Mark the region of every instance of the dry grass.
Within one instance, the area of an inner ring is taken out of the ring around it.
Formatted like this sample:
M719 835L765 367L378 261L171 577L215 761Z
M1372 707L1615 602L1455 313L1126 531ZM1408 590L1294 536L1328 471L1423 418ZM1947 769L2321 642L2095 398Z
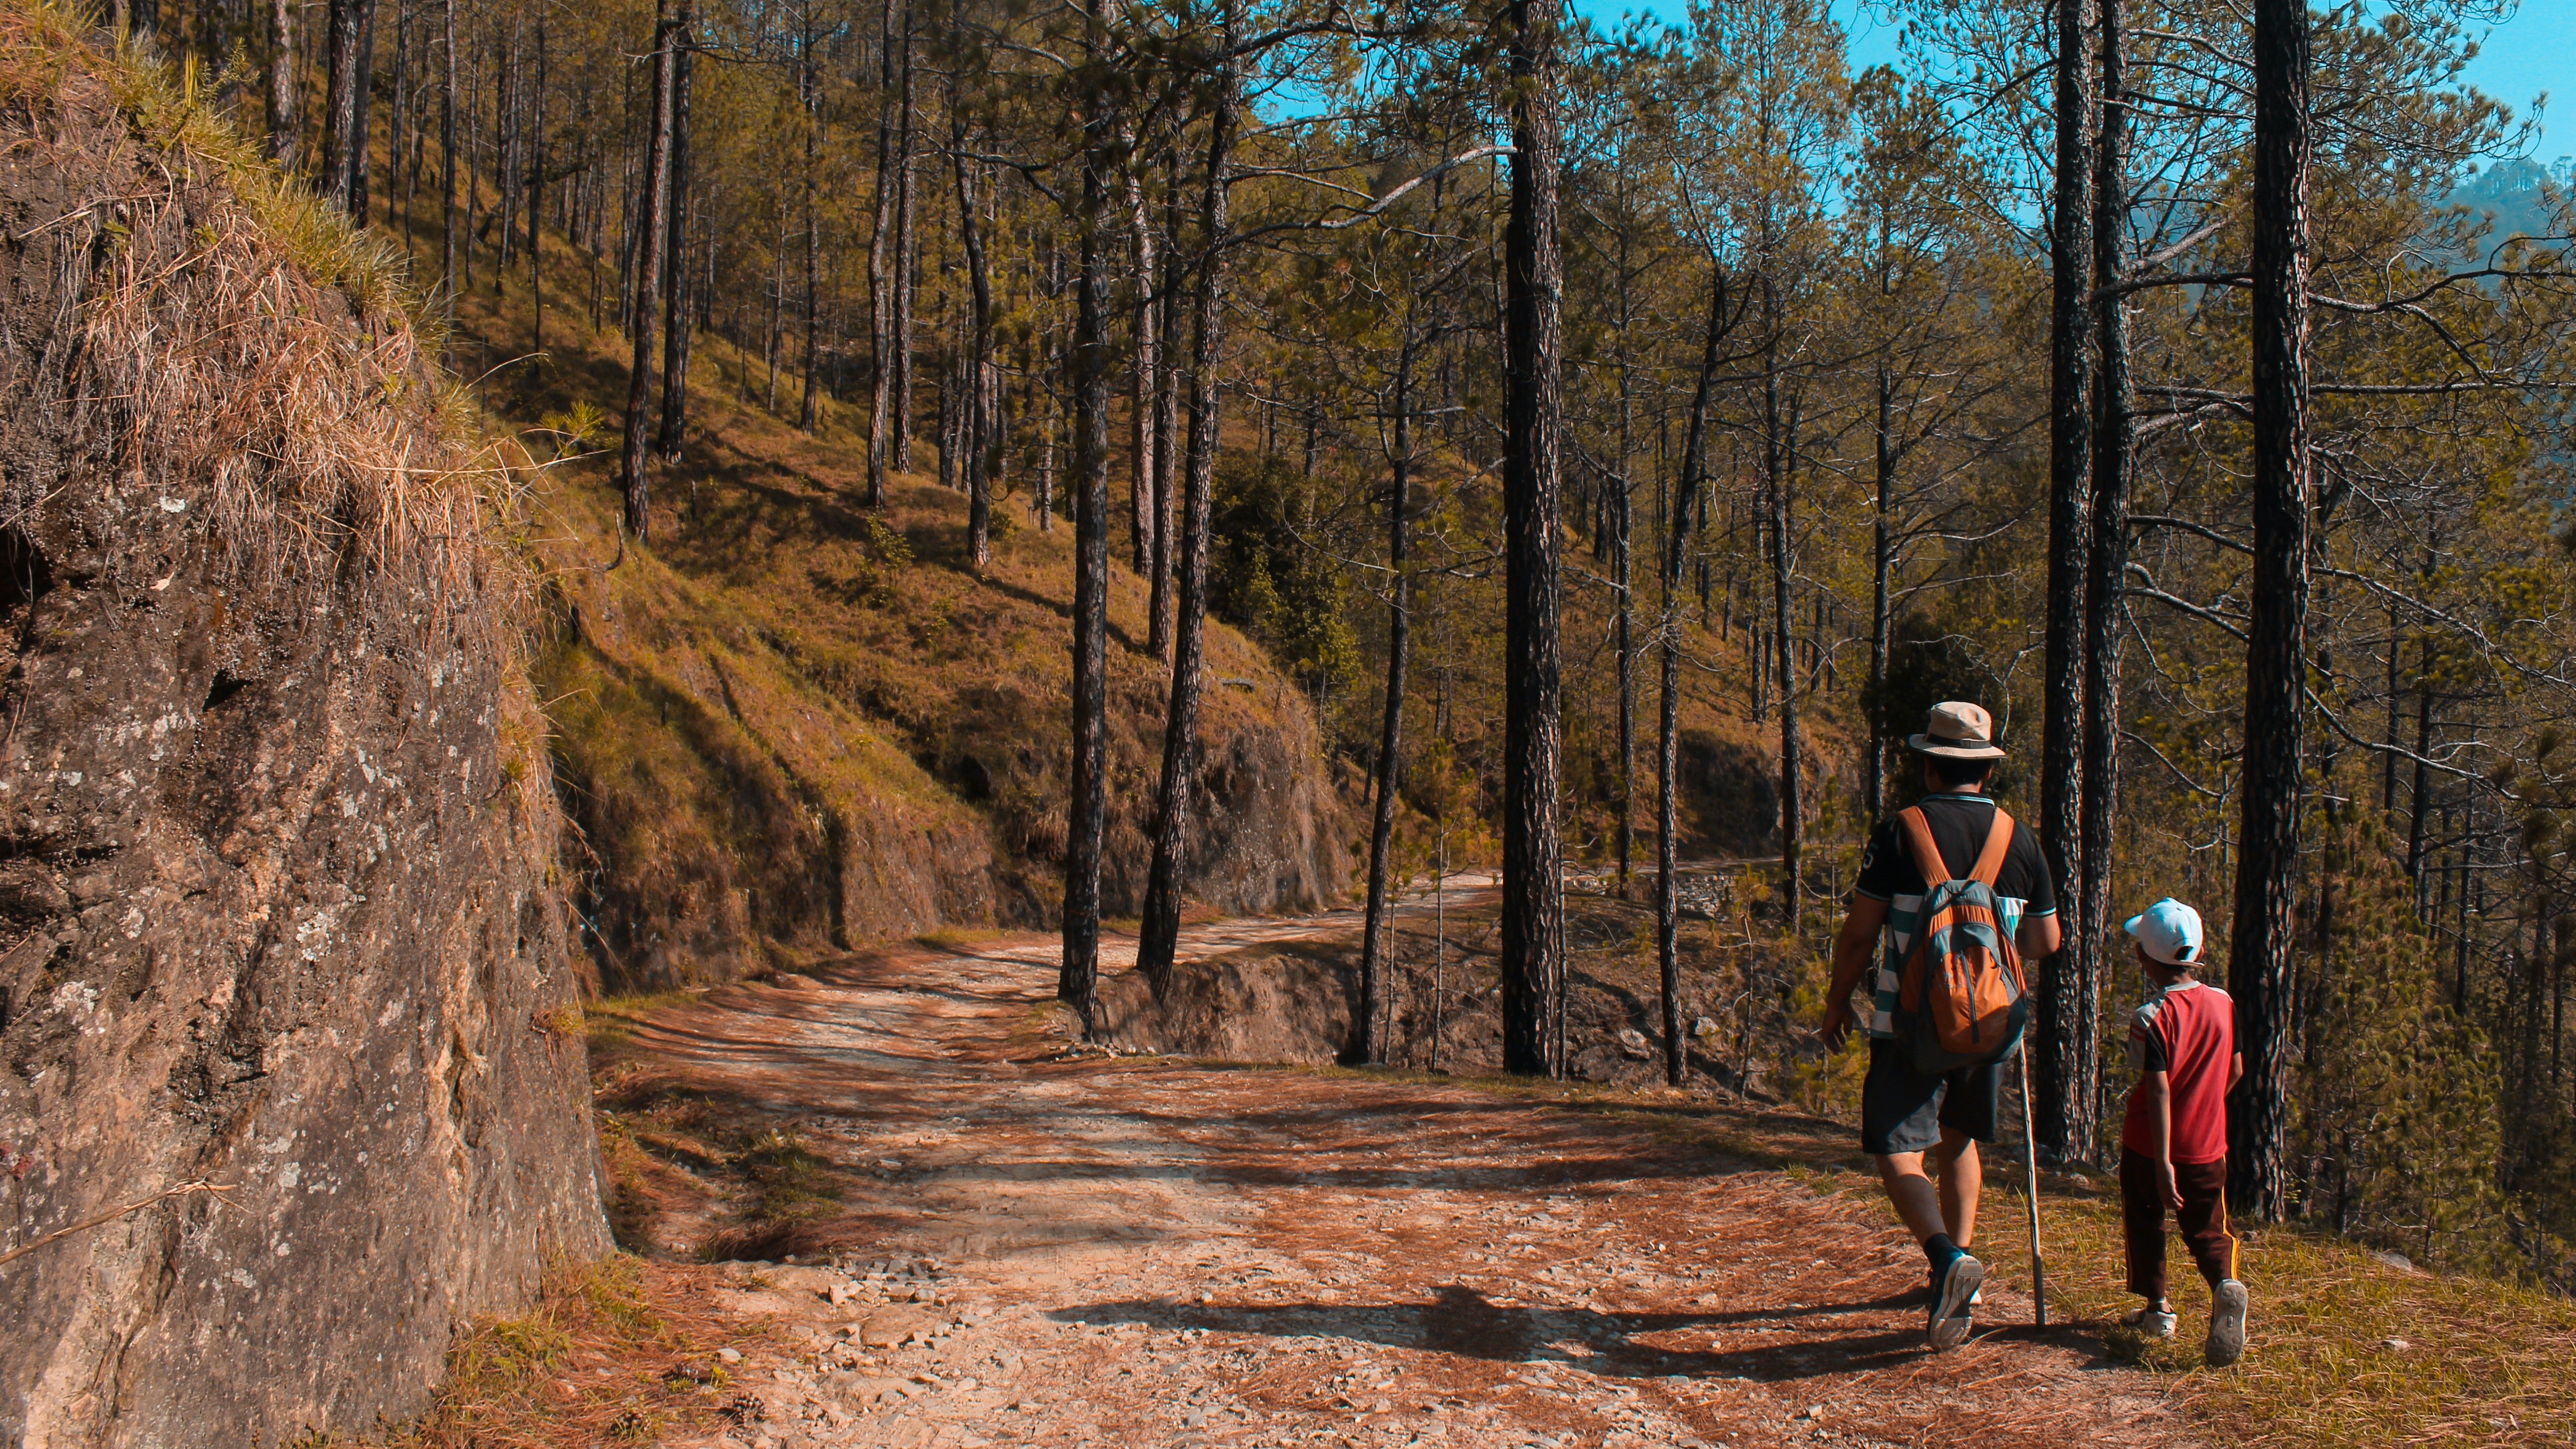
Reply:
M699 1306L703 1299L680 1273L621 1255L593 1264L561 1267L549 1274L531 1311L515 1317L478 1319L449 1353L449 1382L430 1413L389 1441L402 1449L549 1449L568 1444L651 1443L673 1433L713 1431L735 1390L713 1352L719 1340L741 1338L742 1327L719 1320Z
M110 503L93 517L177 519L184 539L242 587L312 602L356 572L374 577L385 623L416 642L426 669L509 656L525 573L494 541L497 520L521 504L526 477L476 440L470 406L433 364L442 341L407 297L400 249L358 228L266 162L198 90L195 68L169 65L142 41L96 33L81 14L52 0L10 0L0 11L0 126L30 174L75 178L64 215L31 233L30 267L52 267L80 308L81 348L61 387L84 476L99 478ZM105 557L144 564L163 551L138 548L139 525L134 539L106 539Z

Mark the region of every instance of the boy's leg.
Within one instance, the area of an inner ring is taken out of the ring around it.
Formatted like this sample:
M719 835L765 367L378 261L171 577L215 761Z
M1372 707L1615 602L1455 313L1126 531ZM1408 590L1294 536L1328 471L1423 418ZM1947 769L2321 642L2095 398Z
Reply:
M2152 1306L2167 1304L2165 1204L2159 1173L2154 1163L2142 1154L2123 1147L2120 1167L2129 1290L2148 1299Z
M2175 1169L2177 1186L2185 1204L2176 1215L2178 1231L2202 1276L2211 1286L2240 1277L2239 1242L2228 1229L2225 1200L2226 1164L2224 1160L2202 1164L2178 1164Z

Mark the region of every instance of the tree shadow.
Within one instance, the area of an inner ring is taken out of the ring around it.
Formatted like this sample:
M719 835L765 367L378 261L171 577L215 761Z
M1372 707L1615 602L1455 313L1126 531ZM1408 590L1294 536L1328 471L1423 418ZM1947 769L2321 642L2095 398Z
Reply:
M1429 1303L1244 1305L1117 1302L1059 1309L1050 1316L1059 1322L1122 1323L1167 1330L1194 1328L1281 1338L1328 1337L1392 1348L1419 1349L1486 1361L1560 1365L1610 1379L1668 1376L1787 1383L1873 1372L1916 1360L1928 1353L1918 1330L1868 1331L1820 1341L1739 1349L1690 1349L1643 1342L1644 1337L1748 1323L1903 1307L1906 1297L1738 1313L1615 1313L1579 1306L1502 1305L1465 1284L1439 1286Z

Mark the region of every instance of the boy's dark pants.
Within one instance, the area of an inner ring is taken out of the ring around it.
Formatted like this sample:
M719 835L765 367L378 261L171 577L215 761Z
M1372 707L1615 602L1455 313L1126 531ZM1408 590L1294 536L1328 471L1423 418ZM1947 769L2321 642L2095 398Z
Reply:
M2165 1203L2157 1165L2145 1155L2124 1147L2120 1167L2130 1291L2158 1302L2167 1299ZM2212 1286L2238 1276L2238 1240L2228 1232L2225 1201L2226 1161L2175 1165L2174 1174L2184 1207L2174 1216L2186 1246L2200 1272Z

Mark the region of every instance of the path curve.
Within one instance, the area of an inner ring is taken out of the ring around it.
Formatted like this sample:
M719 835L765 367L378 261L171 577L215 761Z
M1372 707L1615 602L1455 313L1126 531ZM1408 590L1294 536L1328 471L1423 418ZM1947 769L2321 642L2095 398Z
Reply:
M635 1044L654 1069L782 1113L858 1183L827 1231L851 1273L734 1267L715 1293L736 1316L774 1315L790 1327L748 1364L766 1412L718 1443L797 1449L811 1445L1549 1445L2171 1445L2191 1442L2182 1418L2145 1376L2109 1368L2085 1339L2031 1334L2012 1265L2002 1263L1978 1337L1946 1356L1922 1351L1922 1256L1870 1197L1823 1192L1785 1171L1728 1161L1643 1119L1551 1097L1339 1073L1067 1056L1051 1022L1056 940L1026 933L948 947L910 945L855 955L803 975L729 987L644 1023ZM1348 911L1305 919L1223 922L1189 931L1184 956L1349 933ZM889 1296L949 1301L888 1309Z

